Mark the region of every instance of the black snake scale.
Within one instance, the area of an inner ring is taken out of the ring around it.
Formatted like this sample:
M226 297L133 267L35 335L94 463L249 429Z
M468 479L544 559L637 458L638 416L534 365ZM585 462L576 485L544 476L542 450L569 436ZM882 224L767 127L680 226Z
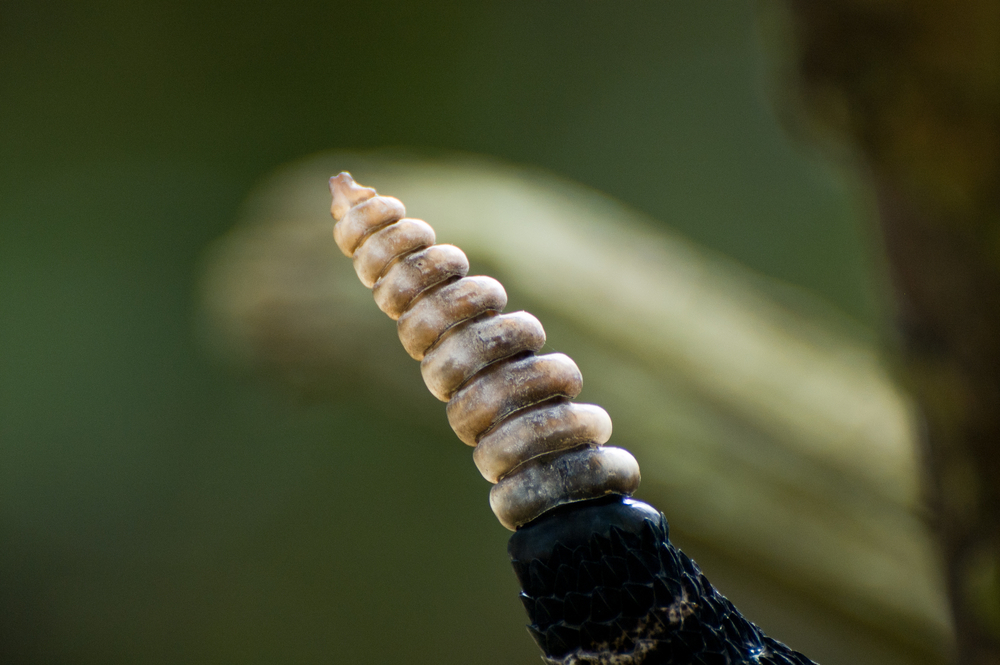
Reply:
M710 584L695 562L670 543L666 518L646 503L618 496L560 507L516 531L507 547L522 590L521 597L531 622L528 628L551 665L815 665L812 660L770 638L742 616L736 608Z
M462 441L475 448L473 458L482 475L493 484L489 503L502 524L514 532L508 547L531 623L528 627L551 665L808 665L812 661L765 636L713 588L694 562L669 542L666 518L648 505L628 498L639 486L639 466L628 451L604 445L611 437L611 419L601 407L572 402L582 388L582 377L574 361L562 354L535 355L545 345L545 332L536 318L525 312L501 313L508 299L501 284L488 276L468 276L469 262L459 247L437 244L434 231L425 221L407 218L402 202L357 184L347 172L330 179L335 239L380 308L395 321L406 352L419 362L427 388L446 405L449 423Z

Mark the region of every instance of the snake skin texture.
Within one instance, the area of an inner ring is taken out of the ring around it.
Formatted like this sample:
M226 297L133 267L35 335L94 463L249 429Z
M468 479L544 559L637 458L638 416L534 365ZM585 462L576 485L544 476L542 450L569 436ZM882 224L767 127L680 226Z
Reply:
M647 504L620 495L558 508L517 531L509 541L508 550L522 590L521 597L531 622L528 629L544 653L548 665L815 665L810 659L763 634L711 585L694 561L670 543L666 517Z

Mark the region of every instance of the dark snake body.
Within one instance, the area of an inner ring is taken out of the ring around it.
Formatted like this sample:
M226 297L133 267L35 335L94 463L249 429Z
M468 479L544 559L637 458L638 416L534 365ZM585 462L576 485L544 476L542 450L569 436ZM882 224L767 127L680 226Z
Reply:
M713 587L694 561L670 543L666 517L647 504L618 495L566 506L546 514L518 530L509 540L508 551L522 590L521 597L531 622L528 629L544 653L544 661L550 665L816 665L809 658L766 636Z

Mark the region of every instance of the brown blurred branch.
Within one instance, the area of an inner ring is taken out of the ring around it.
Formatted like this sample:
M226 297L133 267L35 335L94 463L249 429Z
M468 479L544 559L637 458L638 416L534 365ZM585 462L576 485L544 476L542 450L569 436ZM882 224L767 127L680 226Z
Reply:
M885 249L896 294L896 307L907 378L924 412L928 493L945 562L958 640L958 662L973 665L1000 664L1000 4L993 0L966 0L946 3L858 0L820 2L790 1L798 75L797 91L811 118L851 139L874 175Z

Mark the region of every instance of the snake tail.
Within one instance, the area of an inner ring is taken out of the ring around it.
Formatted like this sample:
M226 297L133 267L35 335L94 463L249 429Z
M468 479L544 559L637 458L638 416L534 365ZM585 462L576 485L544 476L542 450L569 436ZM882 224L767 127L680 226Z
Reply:
M509 540L508 551L522 590L520 597L531 621L527 628L543 652L547 665L815 665L812 660L765 635L712 586L695 562L670 542L668 525L664 515L646 503L619 495L560 507L516 531Z
M536 318L525 312L502 313L508 298L501 284L488 276L468 276L469 260L457 246L437 244L434 229L422 220L408 218L403 203L360 185L346 171L330 179L335 240L382 311L397 322L398 336L408 354L418 361L429 392L446 404L447 419L460 440L474 448L473 459L482 476L491 483L490 504L500 523L513 532L508 548L531 624L527 626L550 665L806 665L813 662L763 634L714 589L693 561L670 543L665 517L645 503L628 498L640 484L639 466L631 453L608 445L612 430L610 416L599 406L572 402L582 389L582 376L574 361L560 353L536 355L545 345L545 331Z

